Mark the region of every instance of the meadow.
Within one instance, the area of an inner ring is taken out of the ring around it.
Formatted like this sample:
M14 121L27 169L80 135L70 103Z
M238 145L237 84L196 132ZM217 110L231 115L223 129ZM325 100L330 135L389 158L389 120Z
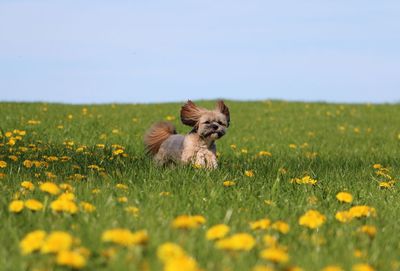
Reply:
M156 270L177 271L210 270L230 271L311 270L337 271L400 270L400 199L399 190L400 105L301 103L277 101L243 102L225 101L231 112L231 125L226 136L217 142L219 169L209 171L193 166L157 167L145 153L142 139L146 130L154 121L167 120L175 124L179 132L185 133L191 130L179 122L180 103L146 104L69 105L36 103L0 103L0 222L0 270ZM199 105L210 108L214 107L214 101L199 101Z

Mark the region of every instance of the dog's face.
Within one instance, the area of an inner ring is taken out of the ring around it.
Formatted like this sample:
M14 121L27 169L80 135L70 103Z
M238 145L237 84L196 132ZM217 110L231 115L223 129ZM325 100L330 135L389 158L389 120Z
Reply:
M194 129L202 138L215 140L220 138L225 134L230 123L230 115L228 107L225 105L223 101L218 101L215 110L208 110L197 106L189 100L181 109L181 119L184 124L194 127Z

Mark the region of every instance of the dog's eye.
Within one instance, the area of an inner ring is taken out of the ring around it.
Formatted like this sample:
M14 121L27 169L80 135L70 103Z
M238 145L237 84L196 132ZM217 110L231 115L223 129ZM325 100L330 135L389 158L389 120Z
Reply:
M210 121L205 121L204 124L210 124Z
M223 122L219 121L218 120L218 124L224 126L226 126Z

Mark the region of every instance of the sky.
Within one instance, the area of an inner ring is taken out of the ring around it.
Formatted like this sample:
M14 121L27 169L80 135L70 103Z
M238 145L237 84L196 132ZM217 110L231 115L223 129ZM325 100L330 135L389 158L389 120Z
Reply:
M245 0L184 0L180 1L134 0L93 1L71 0L0 0L0 101L38 101L72 103L142 103L224 98L238 100L278 99L304 101L350 102L365 103L400 102L400 0L303 0L261 1Z

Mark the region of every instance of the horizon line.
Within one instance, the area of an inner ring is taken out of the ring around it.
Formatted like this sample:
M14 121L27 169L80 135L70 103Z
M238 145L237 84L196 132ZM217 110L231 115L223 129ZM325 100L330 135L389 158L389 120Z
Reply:
M86 105L140 105L163 104L183 103L189 100L200 102L209 102L219 100L229 101L234 102L242 103L249 102L276 102L299 103L329 104L336 105L342 104L347 105L400 105L400 100L396 101L383 101L379 102L365 101L340 101L316 100L280 99L276 98L256 99L241 99L219 98L211 99L207 98L201 99L189 99L182 100L156 101L142 102L144 101L135 102L123 102L119 101L99 102L70 102L51 100L53 101L37 100L0 100L0 103L19 103L26 104L30 103L35 104L48 104L71 105L81 106Z

